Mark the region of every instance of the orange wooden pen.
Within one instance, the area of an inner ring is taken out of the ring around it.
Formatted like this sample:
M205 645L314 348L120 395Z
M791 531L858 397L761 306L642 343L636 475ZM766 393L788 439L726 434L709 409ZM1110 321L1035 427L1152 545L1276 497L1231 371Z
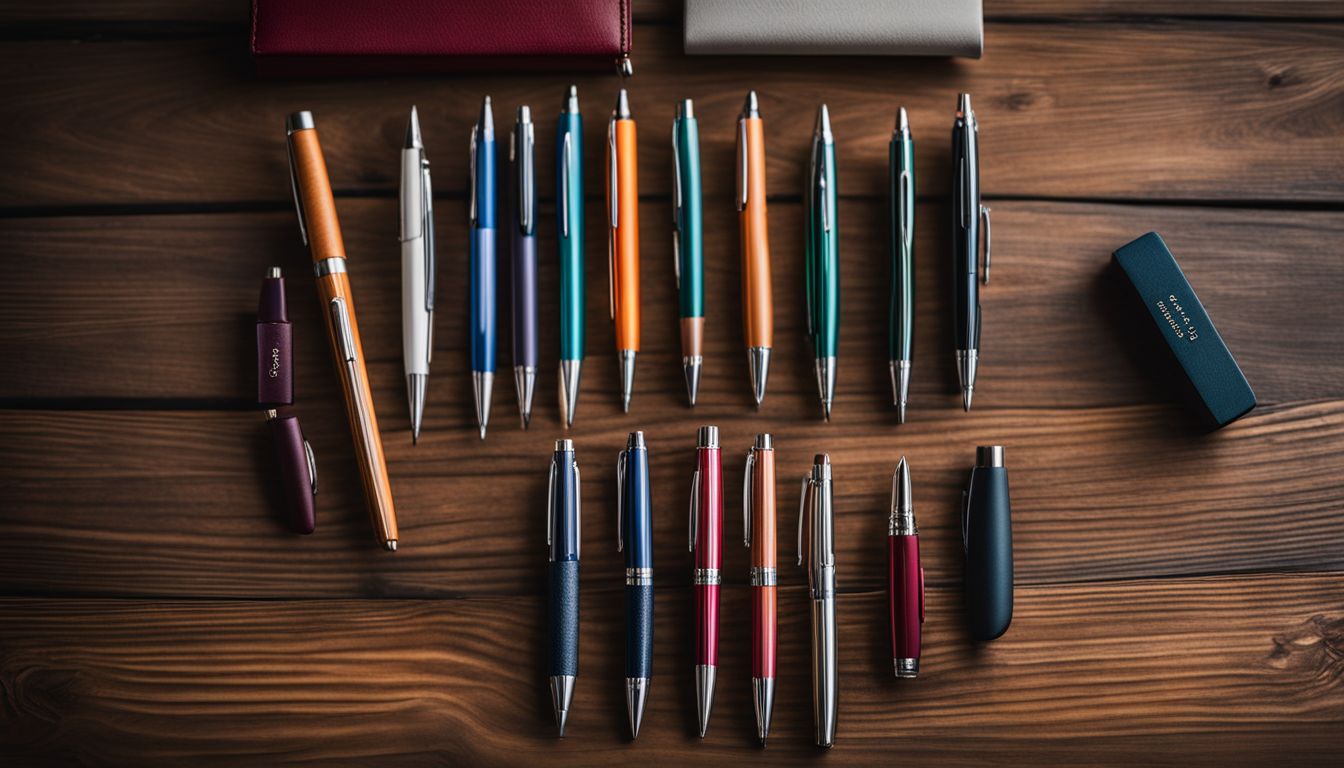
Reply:
M391 490L369 384L346 264L346 256L327 170L311 112L301 111L289 115L286 122L292 190L298 214L301 236L310 247L327 330L340 378L365 495L377 539L387 550L396 551L398 542L398 531Z
M736 204L740 214L743 320L753 395L758 408L765 395L773 338L773 305L766 205L764 132L756 92L750 91L738 119L736 179L737 183Z
M636 357L640 343L640 301L636 124L631 115L626 89L620 89L616 107L608 124L607 185L606 191L609 223L609 236L610 310L615 326L615 338L620 364L623 409L628 413L632 392Z
M777 630L776 601L777 586L775 465L772 439L769 433L759 433L746 459L743 492L743 515L744 545L750 548L751 562L750 580L752 599L752 672L753 698L759 742L764 746L769 734L775 690Z

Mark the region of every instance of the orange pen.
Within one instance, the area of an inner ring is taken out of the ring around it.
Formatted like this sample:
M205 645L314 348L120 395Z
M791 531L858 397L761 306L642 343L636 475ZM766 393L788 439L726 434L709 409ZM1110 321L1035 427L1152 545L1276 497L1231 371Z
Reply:
M777 617L776 612L777 572L776 547L776 511L774 451L771 434L759 433L746 459L743 492L743 517L744 545L750 549L751 561L750 579L752 599L752 672L753 698L759 742L764 746L769 734L775 690Z
M632 393L636 357L640 341L640 305L636 125L631 115L626 89L621 89L608 128L607 172L609 181L606 192L609 221L609 238L610 312L615 325L615 338L620 364L623 409L628 412Z
M327 330L340 378L365 495L377 539L389 551L397 550L398 532L390 485L370 390L346 265L344 246L326 166L311 112L293 112L286 120L291 182L302 238L310 247Z
M755 91L750 91L738 120L736 182L736 204L740 214L743 320L753 394L758 408L765 395L773 338L773 308L766 203L764 132Z

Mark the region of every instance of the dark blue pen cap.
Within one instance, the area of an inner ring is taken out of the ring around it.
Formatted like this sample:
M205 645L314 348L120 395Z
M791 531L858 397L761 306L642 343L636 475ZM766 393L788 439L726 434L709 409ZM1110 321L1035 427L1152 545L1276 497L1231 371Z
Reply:
M1183 380L1175 383L1191 404L1212 427L1220 428L1249 412L1257 404L1254 392L1212 322L1204 307L1161 237L1155 232L1151 232L1114 251L1114 260L1151 320L1165 347L1174 358ZM1159 348L1152 350L1154 356L1168 354Z

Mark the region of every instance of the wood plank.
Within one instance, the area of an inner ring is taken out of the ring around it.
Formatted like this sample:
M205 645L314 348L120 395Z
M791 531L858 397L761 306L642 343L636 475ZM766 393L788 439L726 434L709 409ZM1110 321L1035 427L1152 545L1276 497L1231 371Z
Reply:
M957 584L962 566L958 503L977 442L1006 444L1013 492L1016 577L1019 585L1260 570L1344 569L1344 479L1327 468L1344 452L1344 400L1260 410L1211 437L1190 434L1169 408L992 411L969 416L945 411L902 429L876 428L870 414L840 411L834 424L748 416L741 408L707 407L690 418L679 408L647 409L636 417L590 413L572 432L583 468L585 585L617 584L624 565L614 546L614 460L628 429L644 429L651 449L655 560L661 583L684 584L692 564L684 548L687 498L696 423L719 424L725 451L725 581L745 584L749 561L739 542L741 457L758 429L776 435L781 563L794 557L797 481L817 451L829 451L835 466L837 569L845 589L877 589L884 583L890 475L901 454L912 463L926 574L931 585ZM246 413L0 411L0 594L268 597L316 597L538 595L545 584L545 472L553 438L563 434L551 423L524 434L506 422L481 446L466 428L429 431L414 448L395 418L384 421L384 437L402 534L397 555L374 548L339 404L309 404L300 411L319 464L319 530L309 538L286 534L277 519L278 499L259 416ZM801 571L781 566L781 584L803 584Z
M947 136L958 90L974 93L981 125L985 192L994 196L1339 202L1344 197L1344 114L1335 108L1343 92L1344 40L1331 25L1261 25L1182 22L1150 25L991 23L985 60L682 58L678 28L655 25L641 29L640 74L631 82L633 112L643 120L639 151L643 194L669 194L667 126L675 98L695 97L701 129L707 196L720 201L732 196L734 121L747 87L758 89L767 121L768 187L772 195L799 195L816 106L828 101L839 148L839 182L844 195L884 195L887 145L897 104L908 105L918 142L921 194L936 195L946 190ZM613 75L446 78L377 78L331 81L259 81L232 37L78 45L52 41L16 42L0 48L1 81L9 97L0 103L0 207L188 205L227 201L286 202L288 195L282 120L294 108L314 109L335 185L342 192L394 190L407 106L417 102L440 191L460 195L465 181L469 130L482 95L489 92L504 112L523 102L548 115L571 79L579 85L588 116L586 140L591 151L602 147L605 117L616 85ZM552 190L550 118L540 121L541 190ZM600 194L600 152L589 151L589 193Z
M994 206L995 241L991 283L982 291L985 319L978 407L1137 405L1172 398L1147 336L1132 334L1129 291L1107 268L1110 252L1150 228L1163 232L1263 403L1344 397L1344 358L1334 352L1344 329L1344 309L1335 298L1344 280L1344 259L1303 259L1325 243L1344 239L1344 213L1263 211L1006 202ZM242 405L254 394L254 362L250 348L259 278L269 263L285 266L295 329L300 402L337 398L304 251L291 213L0 219L0 343L11 365L0 381L0 402L36 398L123 398L151 406L157 398ZM891 403L886 354L886 211L882 202L854 200L842 204L840 216L844 302L838 408L885 416ZM398 252L395 243L396 202L387 198L339 201L376 398L390 419L403 419ZM804 331L800 205L783 201L770 206L778 346L764 416L815 417L815 385ZM919 206L917 254L918 311L912 418L960 404L951 358L945 214L938 203ZM643 205L643 339L635 406L678 407L683 395L667 202ZM727 205L706 208L707 300L711 319L702 392L706 402L750 407L741 337L736 215ZM442 309L436 319L436 376L430 388L429 429L456 428L471 397L466 378L448 370L468 366L460 259L465 235L464 214L450 203L438 213ZM604 239L588 237L588 367L581 409L587 413L616 404L614 345L608 313ZM541 317L558 313L553 258L541 260ZM543 370L554 369L559 340L552 323L541 328ZM549 424L556 413L553 380L544 375L537 407ZM512 387L501 385L496 419L510 420ZM601 204L589 201L589 233L603 232ZM553 254L553 231L541 227L541 254ZM1302 322L1303 306L1314 307L1312 322ZM511 358L504 341L501 366Z
M640 740L624 741L619 600L586 595L579 682L566 740L554 739L543 667L544 607L538 600L440 601L177 602L0 600L0 677L7 697L0 746L19 760L159 765L344 763L609 765L708 762L795 764L812 760L806 600L801 588L781 591L780 672L772 738L766 751L755 746L747 679L749 639L744 626L725 624L715 713L706 739L694 737L688 590L659 590L653 685ZM1198 765L1328 763L1344 745L1344 700L1337 649L1344 640L1344 573L1019 589L1014 626L997 642L977 648L962 640L955 590L931 591L920 680L891 680L882 594L844 595L838 603L840 706L838 740L826 758L873 765L895 754L918 764L1052 763ZM725 592L725 618L747 610L744 588Z

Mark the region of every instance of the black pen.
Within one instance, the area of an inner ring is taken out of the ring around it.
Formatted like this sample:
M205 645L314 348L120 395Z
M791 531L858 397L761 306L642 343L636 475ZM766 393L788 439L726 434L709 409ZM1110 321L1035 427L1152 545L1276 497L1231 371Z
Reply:
M955 354L965 410L969 412L975 384L981 325L978 264L980 237L980 219L985 220L983 282L988 283L990 260L990 210L980 203L978 127L968 93L959 95L959 104L952 132L953 189L954 296Z

